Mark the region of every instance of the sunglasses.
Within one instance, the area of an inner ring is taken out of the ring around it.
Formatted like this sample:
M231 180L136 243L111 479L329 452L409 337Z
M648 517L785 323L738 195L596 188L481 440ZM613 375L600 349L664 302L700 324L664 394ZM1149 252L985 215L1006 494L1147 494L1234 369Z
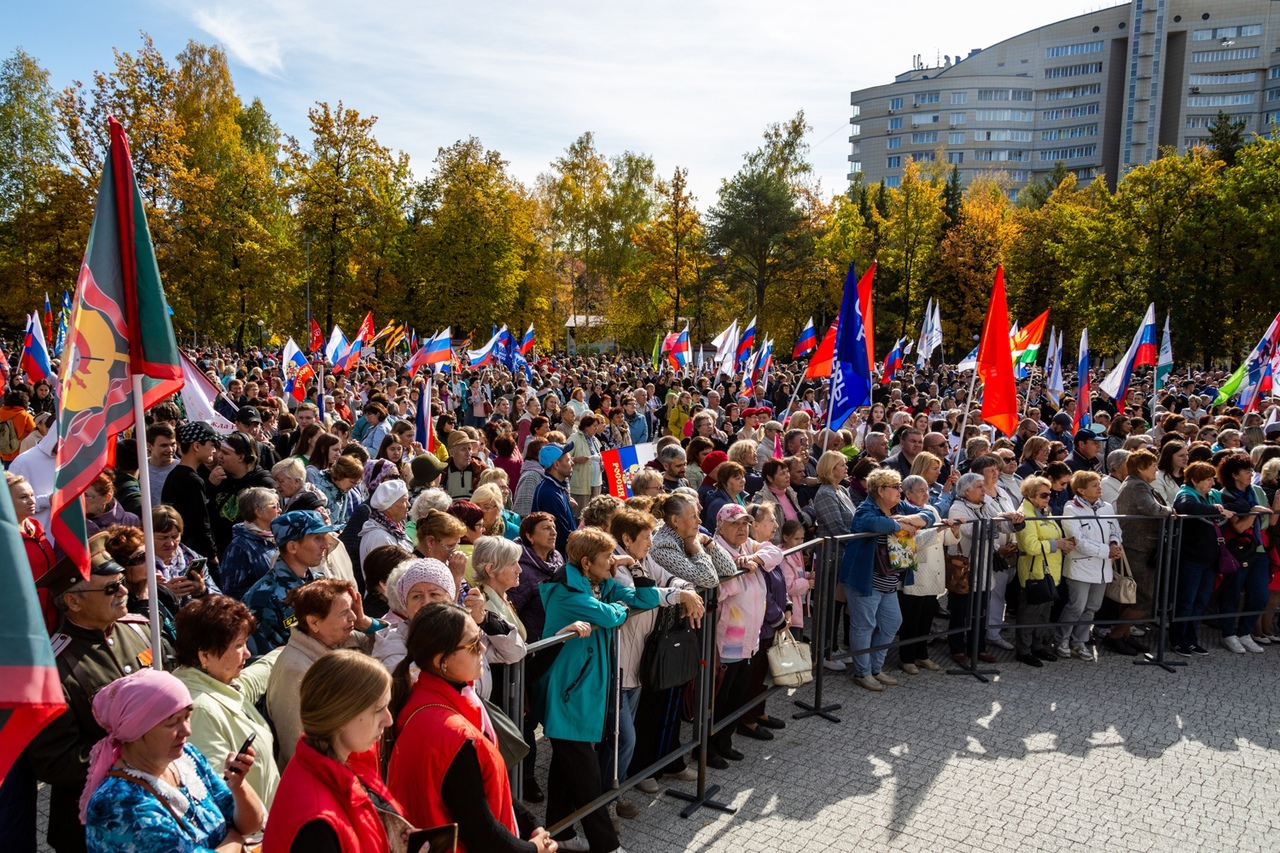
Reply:
M1051 497L1051 493L1046 492L1044 493L1039 493L1036 495L1037 499L1046 499Z
M131 567L145 564L146 560L146 555L145 551L128 558L116 561L122 566Z
M95 592L99 592L109 597L114 597L124 586L124 580L115 580L98 589L89 588L69 591L75 594L86 594Z
M485 650L487 645L484 636L480 634L474 642L459 646L455 651L469 651L477 655L481 655Z

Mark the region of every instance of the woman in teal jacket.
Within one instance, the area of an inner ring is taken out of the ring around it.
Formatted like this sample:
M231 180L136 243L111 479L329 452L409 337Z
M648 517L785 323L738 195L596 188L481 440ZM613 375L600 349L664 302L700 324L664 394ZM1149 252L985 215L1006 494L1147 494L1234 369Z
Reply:
M552 636L571 623L581 621L593 626L588 636L568 639L546 674L535 683L534 706L553 751L548 776L546 821L552 825L598 797L603 792L599 761L592 746L603 738L610 683L610 651L613 632L626 621L629 609L646 610L659 606L659 596L651 579L637 578L635 590L614 582L613 569L632 558L614 555L616 540L599 529L587 528L571 533L566 546L567 564L549 580L538 586L546 614L544 636ZM607 810L597 810L580 820L588 843L593 853L609 853L620 846ZM570 828L556 840L563 841L574 837Z

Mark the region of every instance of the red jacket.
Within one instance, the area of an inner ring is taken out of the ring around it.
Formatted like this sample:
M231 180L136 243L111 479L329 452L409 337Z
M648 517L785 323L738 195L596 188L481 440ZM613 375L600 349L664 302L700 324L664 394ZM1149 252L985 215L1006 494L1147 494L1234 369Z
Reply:
M385 829L365 789L370 789L403 812L379 777L376 748L364 753L350 755L345 766L319 753L305 742L305 738L299 740L295 753L285 770L274 798L264 836L262 853L289 853L295 837L304 824L316 819L325 820L337 833L343 853L390 853Z
M397 722L398 734L389 763L388 785L399 802L408 804L407 818L416 827L432 827L456 822L445 807L441 793L444 777L463 744L469 740L474 742L480 766L486 798L491 812L514 836L519 837L515 819L507 769L498 749L483 733L480 709L472 705L452 686L437 676L422 672ZM460 843L458 853L467 853Z
M46 536L43 527L37 519L30 518L20 526L22 538L33 579L38 581L56 562L54 550ZM41 611L48 633L53 634L59 621L60 615L47 589L37 587L37 592Z

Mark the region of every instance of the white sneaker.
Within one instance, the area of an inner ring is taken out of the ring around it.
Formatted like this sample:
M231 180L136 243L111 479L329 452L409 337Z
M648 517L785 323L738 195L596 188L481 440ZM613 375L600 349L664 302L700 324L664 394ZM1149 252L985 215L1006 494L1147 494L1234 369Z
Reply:
M1252 635L1254 642L1262 646L1272 645L1272 640L1270 636L1263 634Z
M1239 638L1235 636L1224 636L1221 643L1222 647L1235 654L1242 654L1246 653L1246 649Z
M1007 640L997 635L996 637L987 637L987 644L1005 650L1014 650L1014 645Z
M1239 643L1248 652L1256 654L1260 654L1264 652L1264 649L1256 643L1252 637L1248 635L1245 635L1239 638Z
M845 663L843 661L832 659L828 659L823 662L824 668L831 671L843 671L847 668Z
M1059 658L1064 659L1071 657L1072 652L1068 640L1056 645L1055 652Z

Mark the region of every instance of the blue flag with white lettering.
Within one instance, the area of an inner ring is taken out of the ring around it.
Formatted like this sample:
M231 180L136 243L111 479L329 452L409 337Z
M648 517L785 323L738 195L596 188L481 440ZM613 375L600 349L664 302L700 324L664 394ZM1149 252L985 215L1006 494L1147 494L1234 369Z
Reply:
M838 430L859 406L870 405L872 384L868 364L867 344L857 288L857 276L854 266L851 262L847 275L837 327L835 357L831 376L829 413L827 427Z

